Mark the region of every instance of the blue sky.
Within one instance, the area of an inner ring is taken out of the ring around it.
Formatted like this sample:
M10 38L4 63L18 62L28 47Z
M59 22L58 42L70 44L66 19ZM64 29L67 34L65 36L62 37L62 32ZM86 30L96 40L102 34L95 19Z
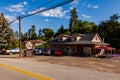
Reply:
M23 33L28 31L29 27L30 29L32 25L35 25L36 27L36 31L38 31L40 29L46 28L50 28L54 30L55 32L59 29L61 25L64 25L65 28L68 28L70 15L70 10L74 7L76 7L78 12L79 19L82 20L92 21L99 25L100 21L106 20L111 16L114 14L118 13L120 16L120 0L75 0L72 2L59 7L52 9L48 11L43 12L39 14L35 15L22 19L22 31ZM61 2L66 0L0 0L0 13L3 12L8 20L10 22L16 18L17 16L26 15L37 11L42 10L46 8L48 8L53 5L55 5ZM11 27L14 31L18 30L18 21L17 21L12 24L11 23ZM54 1L50 3L45 5L45 3L49 2L50 1Z

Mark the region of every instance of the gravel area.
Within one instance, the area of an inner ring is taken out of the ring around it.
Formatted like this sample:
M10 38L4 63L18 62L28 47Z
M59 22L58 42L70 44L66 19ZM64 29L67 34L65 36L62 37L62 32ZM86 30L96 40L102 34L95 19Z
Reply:
M77 57L65 56L61 57L47 56L35 56L34 60L38 61L39 62L46 62L54 64L58 64L63 65L75 67L86 68L95 70L108 72L115 73L119 73L120 75L120 57L116 58L97 58L83 57Z

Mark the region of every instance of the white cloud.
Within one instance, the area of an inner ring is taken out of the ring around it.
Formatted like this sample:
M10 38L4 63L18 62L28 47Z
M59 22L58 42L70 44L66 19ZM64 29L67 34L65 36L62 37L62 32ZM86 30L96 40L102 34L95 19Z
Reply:
M100 7L97 5L88 4L86 6L89 8L91 8L96 9Z
M26 5L29 4L25 1L24 0L23 5Z
M75 7L70 7L70 11L71 10Z
M61 18L65 16L65 14L69 11L62 11L64 10L60 7L57 8L48 10L48 11L41 12L40 14L41 16L50 17L54 17ZM29 14L35 13L35 12L44 10L46 8L41 8L35 11L29 12Z
M91 18L89 17L92 17L85 14L80 15L86 19Z
M98 5L94 5L93 8L96 9L100 7Z
M17 11L18 12L22 11L24 6L20 4L16 4L18 5L13 5L8 8L7 9L11 12Z
M22 15L24 13L24 9L27 4L27 2L25 0L24 2L13 5L12 5L7 8L6 9L11 12L20 12Z
M25 14L26 13L22 11L21 14Z
M38 11L30 11L32 12L28 12L28 14L32 14Z
M5 15L5 17L8 21L8 23L9 23L16 19L16 17L15 16ZM18 20L14 22L14 23L18 23Z
M61 18L65 16L63 15L65 15L67 11L62 11L64 10L60 7L54 9L52 9L41 13L42 16L52 17L56 17Z
M44 20L47 22L49 22L49 20L47 19Z
M40 11L44 10L46 8L40 8L34 11L28 12L28 14L32 14L37 12Z

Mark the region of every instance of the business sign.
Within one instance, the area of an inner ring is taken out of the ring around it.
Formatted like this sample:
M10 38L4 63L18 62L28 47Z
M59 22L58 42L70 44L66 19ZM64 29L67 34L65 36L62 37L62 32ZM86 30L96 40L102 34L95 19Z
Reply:
M33 45L32 42L28 41L27 43L26 41L26 48L28 49L32 49Z

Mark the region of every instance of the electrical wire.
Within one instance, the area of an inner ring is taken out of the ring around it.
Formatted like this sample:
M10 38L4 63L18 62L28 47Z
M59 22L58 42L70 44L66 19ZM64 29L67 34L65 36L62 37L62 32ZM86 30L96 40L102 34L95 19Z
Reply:
M23 18L31 16L42 12L52 9L53 8L55 8L61 6L70 2L74 0L67 0L67 1L60 3L49 8L44 9L30 14L23 16L20 17Z
M49 1L46 3L45 3L38 7L39 8L49 4L53 2L54 1L56 0L51 0ZM13 23L20 18L18 18L17 16L17 18L9 23L7 24L9 25Z
M16 21L16 20L28 17L42 12L55 8L66 4L75 0L64 0L64 2L62 1L61 3L57 4L45 9L35 12L30 14L17 17L17 18L8 24L9 25ZM52 0L47 3L47 4L53 2L55 0Z

